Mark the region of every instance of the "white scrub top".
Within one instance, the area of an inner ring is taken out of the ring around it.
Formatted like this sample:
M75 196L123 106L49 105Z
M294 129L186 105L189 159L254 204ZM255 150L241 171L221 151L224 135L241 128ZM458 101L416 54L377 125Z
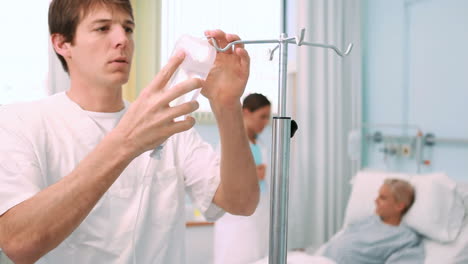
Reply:
M186 190L208 220L214 221L225 212L211 202L219 183L219 157L207 143L203 142L194 129L174 135L165 142L159 154L151 159L149 150L132 161L76 230L56 248L40 259L37 263L44 264L67 263L71 264L96 263L164 263L176 264L185 262L185 222L184 211ZM70 173L85 156L92 151L107 133L81 108L67 97L66 93L60 93L37 102L0 106L0 216L12 207L33 196Z

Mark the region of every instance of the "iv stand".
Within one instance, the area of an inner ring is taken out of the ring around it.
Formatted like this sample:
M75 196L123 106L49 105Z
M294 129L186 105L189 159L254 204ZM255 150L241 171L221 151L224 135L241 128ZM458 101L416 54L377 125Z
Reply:
M352 50L353 44L349 44L344 53L335 46L332 45L304 42L305 29L302 28L299 37L288 37L286 33L282 33L279 39L265 40L240 40L229 43L226 47L220 48L214 38L212 42L217 51L224 52L230 49L233 45L240 44L258 44L275 43L279 44L270 52L270 60L272 60L276 50L279 49L279 75L278 92L279 96L278 101L279 105L278 116L273 118L272 141L272 153L271 157L272 165L272 182L270 190L271 199L270 206L270 211L269 264L286 264L287 250L287 232L289 184L289 163L290 149L291 127L291 117L286 117L286 99L287 77L288 44L296 44L298 47L303 45L333 49L339 56L344 57L348 55Z

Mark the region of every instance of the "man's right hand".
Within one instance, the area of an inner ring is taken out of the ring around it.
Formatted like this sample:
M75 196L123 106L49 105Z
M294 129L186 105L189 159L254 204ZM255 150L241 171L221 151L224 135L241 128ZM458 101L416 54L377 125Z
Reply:
M169 89L164 89L166 85L179 66L183 61L185 57L185 53L181 52L172 57L167 64L156 76L153 80L141 93L135 102L133 102L129 109L112 133L122 136L126 142L128 142L134 157L139 155L145 151L153 149L161 144L171 136L177 133L188 130L194 126L195 120L191 117L187 117L181 121L173 121L178 117L187 115L198 109L199 105L196 101L192 101L170 108L169 103L178 97L202 86L203 82L201 79L193 78L180 83Z

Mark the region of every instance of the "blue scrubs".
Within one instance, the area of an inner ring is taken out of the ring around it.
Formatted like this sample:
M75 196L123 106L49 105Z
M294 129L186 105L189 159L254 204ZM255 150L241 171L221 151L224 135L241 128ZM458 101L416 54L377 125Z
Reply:
M263 164L262 155L261 149L260 148L258 144L256 144L250 143L250 148L256 165L260 165ZM260 192L265 192L266 190L266 185L265 180L260 180L259 183L260 188Z

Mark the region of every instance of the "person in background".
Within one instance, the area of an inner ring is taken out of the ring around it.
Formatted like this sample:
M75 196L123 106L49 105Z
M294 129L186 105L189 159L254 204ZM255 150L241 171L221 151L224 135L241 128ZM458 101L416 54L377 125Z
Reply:
M244 98L242 106L243 113L244 127L249 140L250 146L257 169L257 173L259 180L259 182L262 193L266 193L266 178L265 180L266 172L266 152L262 143L258 141L258 137L262 132L269 122L271 117L271 103L264 95L257 93L253 93Z
M401 222L404 215L411 207L415 198L415 193L414 189L408 182L398 179L386 179L380 189L378 196L375 201L376 204L375 215L368 217L363 220L352 223L344 229L343 233L334 239L330 240L326 246L323 256L327 257L335 261L339 264L397 264L401 263L412 264L422 264L424 261L424 249L421 242L421 238L418 234Z
M256 211L252 216L236 216L227 213L217 221L215 222L214 233L214 264L238 264L251 263L260 259L267 255L268 242L269 202L269 193L267 187L267 157L265 148L259 141L258 137L270 121L271 113L271 103L263 94L254 93L247 96L243 101L242 108L243 113L244 127L249 140L250 146L257 168L257 174L260 186L260 201Z

